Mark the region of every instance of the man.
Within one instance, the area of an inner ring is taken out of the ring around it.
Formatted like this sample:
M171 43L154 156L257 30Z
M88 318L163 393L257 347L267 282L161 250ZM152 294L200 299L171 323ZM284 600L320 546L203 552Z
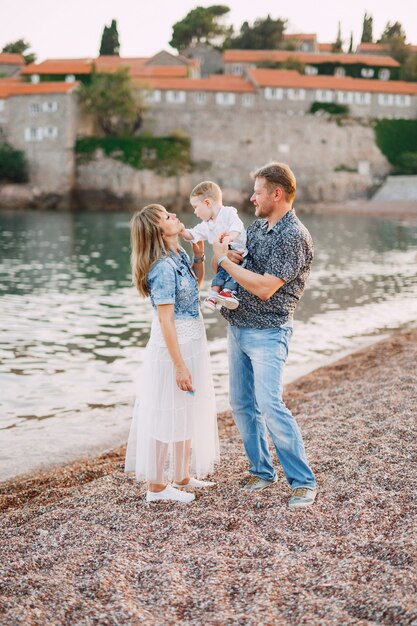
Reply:
M316 496L316 480L307 460L301 433L293 416L282 400L282 377L292 331L293 314L309 274L313 257L313 246L310 234L297 217L292 207L296 190L296 181L289 165L273 162L255 172L254 192L251 199L255 206L256 221L247 230L247 254L245 267L238 265L236 253L228 252L227 240L220 239L213 244L215 260L238 282L237 296L241 303L235 310L221 309L222 314L228 321L228 348L230 375L230 400L234 418L241 435L246 452L251 464L249 471L252 475L243 489L250 491L264 489L277 481L267 442L267 432L269 432L287 480L292 491L289 501L289 508L301 508L313 504Z

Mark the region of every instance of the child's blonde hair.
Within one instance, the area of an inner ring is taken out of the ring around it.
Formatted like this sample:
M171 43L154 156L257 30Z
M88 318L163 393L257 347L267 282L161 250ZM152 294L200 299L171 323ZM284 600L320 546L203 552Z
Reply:
M197 197L202 200L209 198L220 204L222 203L222 193L220 187L215 182L209 181L203 181L195 187L190 194L190 198Z
M165 210L163 206L158 204L152 204L144 207L133 216L130 223L131 243L131 260L132 280L138 291L144 297L149 296L148 275L152 266L158 259L167 254L167 250L163 239L162 230L160 226L161 216L161 212Z

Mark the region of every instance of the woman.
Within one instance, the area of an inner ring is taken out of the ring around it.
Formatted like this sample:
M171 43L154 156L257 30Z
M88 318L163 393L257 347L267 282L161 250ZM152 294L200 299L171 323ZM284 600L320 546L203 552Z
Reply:
M150 297L154 312L150 338L145 355L127 448L125 471L135 471L137 479L148 481L147 502L170 500L187 503L194 500L194 494L181 490L188 487L201 488L215 484L197 479L211 472L219 456L219 450L215 404L209 357L203 322L199 311L198 288L204 277L204 243L193 244L194 262L192 268L186 252L179 246L179 237L185 226L161 205L155 204L145 207L134 215L131 221L131 257L133 281L140 295Z

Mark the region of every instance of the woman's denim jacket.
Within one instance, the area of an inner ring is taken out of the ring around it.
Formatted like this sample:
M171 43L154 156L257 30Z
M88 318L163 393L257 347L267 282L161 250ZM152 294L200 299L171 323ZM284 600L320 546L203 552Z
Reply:
M155 311L158 304L174 304L174 313L175 319L193 319L199 317L199 295L196 277L191 267L190 261L188 256L184 249L180 247L179 254L172 253L168 256L164 256L155 262L148 275L148 283L152 305Z

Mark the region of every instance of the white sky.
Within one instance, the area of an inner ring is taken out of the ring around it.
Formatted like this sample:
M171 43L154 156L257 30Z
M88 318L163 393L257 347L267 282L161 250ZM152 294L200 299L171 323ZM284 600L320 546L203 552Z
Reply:
M417 44L417 1L411 0L351 0L342 3L337 0L324 0L317 2L310 0L300 0L279 4L270 0L217 0L196 2L191 0L0 0L0 49L8 42L23 38L30 42L40 61L46 58L97 56L104 24L110 24L112 18L117 20L122 56L150 56L162 49L170 49L168 45L172 34L172 24L182 19L194 6L209 6L215 4L226 4L231 10L227 19L237 30L245 20L252 22L258 17L265 17L268 13L275 19L279 17L289 20L289 31L309 33L316 32L321 43L335 41L339 20L342 26L342 37L348 43L351 30L354 37L354 44L359 44L365 10L373 16L373 38L378 38L388 22L399 21L405 30L409 43Z

